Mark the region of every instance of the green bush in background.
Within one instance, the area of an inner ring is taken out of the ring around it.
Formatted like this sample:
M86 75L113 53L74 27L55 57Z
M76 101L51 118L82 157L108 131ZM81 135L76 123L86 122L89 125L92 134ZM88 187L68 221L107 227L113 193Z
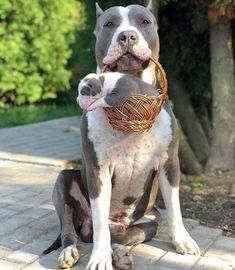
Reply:
M44 100L56 98L57 93L69 89L69 80L72 73L65 68L71 53L70 45L75 41L75 30L82 29L85 20L84 13L84 7L80 2L73 0L0 0L0 99L0 107L4 107L7 104L29 104Z

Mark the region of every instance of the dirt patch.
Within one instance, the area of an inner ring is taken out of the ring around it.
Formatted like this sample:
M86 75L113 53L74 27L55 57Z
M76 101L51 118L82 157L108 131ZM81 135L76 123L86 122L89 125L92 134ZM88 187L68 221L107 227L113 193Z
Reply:
M200 224L211 227L222 229L225 236L235 237L235 171L231 172L225 173L220 172L211 174L204 174L196 177L183 175L181 178L180 198L182 213L183 217L197 219L199 220ZM157 201L157 203L160 208L165 206L160 195Z

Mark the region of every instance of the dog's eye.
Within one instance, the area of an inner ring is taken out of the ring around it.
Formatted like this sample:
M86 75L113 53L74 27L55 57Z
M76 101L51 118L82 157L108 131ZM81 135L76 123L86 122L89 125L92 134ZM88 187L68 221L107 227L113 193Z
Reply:
M150 21L146 19L145 18L142 22L142 25L146 25L151 24L151 21Z
M111 21L109 21L105 23L104 26L105 27L106 27L110 28L114 26L114 23Z

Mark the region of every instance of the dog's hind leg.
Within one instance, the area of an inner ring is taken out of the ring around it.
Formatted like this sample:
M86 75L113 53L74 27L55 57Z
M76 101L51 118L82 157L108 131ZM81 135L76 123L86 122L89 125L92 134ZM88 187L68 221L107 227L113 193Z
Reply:
M77 262L79 258L79 254L76 246L78 242L79 237L77 236L81 233L81 237L88 241L92 238L92 234L90 214L90 209L88 201L83 187L81 178L81 174L79 170L63 170L59 175L56 182L53 192L53 201L60 221L61 231L61 235L60 242L61 240L62 249L61 253L58 259L58 263L59 267L64 268L69 268ZM59 247L54 242L54 246ZM51 246L48 250L52 251Z
M155 209L153 207L153 209L137 220L128 227L127 228L125 232L120 234L114 235L112 235L112 243L116 243L124 245L136 245L150 240L156 235L160 220L160 216L159 212Z
M113 259L113 263L116 268L126 270L132 269L133 265L133 258L129 250L125 245L136 245L152 239L157 233L158 225L159 225L160 217L159 212L153 208L150 212L147 213L142 217L129 226L124 233L117 235L112 236Z

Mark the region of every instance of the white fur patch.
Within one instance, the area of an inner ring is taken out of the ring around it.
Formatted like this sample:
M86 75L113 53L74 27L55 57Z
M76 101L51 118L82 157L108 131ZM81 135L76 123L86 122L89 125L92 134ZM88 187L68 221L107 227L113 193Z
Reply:
M176 247L176 251L183 254L187 254L187 253L200 255L199 247L196 243L190 236L183 224L180 206L179 197L179 187L173 187L170 185L165 173L164 169L162 168L159 176L160 186L161 192L163 197L167 212L167 217L170 233L172 240L173 245Z
M101 75L106 77L105 78L104 83L102 91L105 93L110 93L115 88L118 81L120 79L124 76L124 74L117 72L108 72L103 74Z
M102 182L100 193L98 197L94 199L90 199L92 213L93 231L94 249L101 248L105 249L105 250L110 248L110 236L108 220L109 214L109 208L111 196L111 182L108 175L107 174L105 169L103 170L101 169L99 173L100 173L100 178Z
M99 195L97 198L93 199L90 198L91 207L92 211L93 233L93 243L94 241L93 249L88 265L86 269L98 269L100 265L106 264L106 269L112 269L112 265L111 254L112 251L111 246L111 239L108 220L109 214L109 208L111 196L111 180L107 174L106 169L101 169L99 173L102 180L101 190Z

